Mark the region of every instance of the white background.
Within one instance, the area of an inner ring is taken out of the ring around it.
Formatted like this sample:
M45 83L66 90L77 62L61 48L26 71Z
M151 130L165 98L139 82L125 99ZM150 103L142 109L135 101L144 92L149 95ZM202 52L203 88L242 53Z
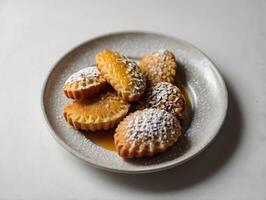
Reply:
M211 200L216 199L266 199L266 125L266 86L265 82L266 72L266 1L237 1L231 0L215 1L211 0L155 1L132 0L60 1L22 1L0 0L0 130L0 199L113 199L153 199ZM43 120L40 105L41 88L49 70L58 59L76 45L93 37L110 32L124 30L147 30L179 37L192 43L204 51L217 65L224 77L229 91L229 110L225 123L218 136L206 151L191 161L175 169L148 175L120 175L95 169L71 155L58 145L50 135Z

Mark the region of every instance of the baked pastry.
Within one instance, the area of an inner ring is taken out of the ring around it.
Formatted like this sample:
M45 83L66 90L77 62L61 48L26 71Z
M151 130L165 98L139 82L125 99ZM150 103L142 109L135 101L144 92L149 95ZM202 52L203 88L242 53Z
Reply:
M183 113L185 106L185 99L180 89L176 86L170 83L166 82L162 82L154 85L148 88L147 91L139 103L138 109L151 108L155 108L164 110L172 114L176 117L180 119L183 119Z
M155 52L153 52L143 57L140 61L139 66L142 72L145 76L147 81L147 84L152 85L161 82L167 82L174 83L174 81L176 74L176 66L177 68L175 57L170 51L166 50L159 50Z
M96 64L99 70L107 81L107 82L111 84L112 86L123 99L127 101L135 101L139 99L139 98L144 92L146 85L146 81L144 76L141 72L137 64L133 61L121 55L117 52L114 52L110 50L104 50L96 55Z
M177 140L181 134L181 128L178 120L171 114L163 110L155 109L151 108L137 111L128 115L122 122L121 121L116 129L114 137L115 146L118 153L121 157L128 158L137 157L152 156L159 152L163 152L169 147L173 145Z
M129 109L130 105L114 92L110 91L105 91L107 92L102 93L97 97L85 100L76 101L68 105L64 109L64 116L66 120L69 124L73 126L77 129L94 131L103 129L106 130L113 128L127 113Z
M76 99L84 99L88 98L101 91L106 87L107 83L106 81L95 66L90 66L92 67L87 67L71 75L66 81L64 85L64 91L65 95L69 98Z

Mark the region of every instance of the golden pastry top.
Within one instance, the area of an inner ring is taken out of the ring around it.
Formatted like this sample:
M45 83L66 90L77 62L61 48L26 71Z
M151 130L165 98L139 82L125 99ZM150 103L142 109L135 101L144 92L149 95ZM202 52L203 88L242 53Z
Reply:
M159 50L148 54L141 59L139 65L141 70L144 74L147 79L147 80L151 85L159 82L164 82L162 81L173 83L176 73L176 63L175 56L170 51L166 50Z
M120 117L121 116L121 112L126 113L128 112L130 105L119 97L115 92L112 92L109 91L102 93L98 96L95 98L85 100L77 101L76 101L69 105L64 108L64 112L69 116L73 115L73 118L77 117L81 117L84 122L89 123L102 122L106 122L110 121L118 116Z
M145 89L146 85L146 81L144 76L135 62L119 54L119 53L108 50L105 50L96 55L96 63L98 68L106 79L114 88L123 99L130 101L137 100L143 93Z

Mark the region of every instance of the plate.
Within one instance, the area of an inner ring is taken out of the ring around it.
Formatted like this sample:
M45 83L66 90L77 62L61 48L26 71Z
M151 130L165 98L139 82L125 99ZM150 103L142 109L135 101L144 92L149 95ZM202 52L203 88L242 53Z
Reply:
M59 144L74 155L96 167L115 172L136 174L137 173L147 173L162 170L179 165L192 158L204 149L214 138L218 133L226 114L228 102L227 90L223 80L220 74L214 64L207 56L194 46L183 40L176 38L155 33L139 32L122 32L109 34L92 39L80 45L72 50L64 56L59 61L52 69L48 75L43 88L42 99L42 107L45 118L51 133ZM189 113L190 124L185 133L175 146L171 148L167 151L150 158L134 159L124 159L120 157L115 152L107 150L95 144L82 133L74 129L66 123L62 115L63 107L70 101L63 95L63 86L66 79L73 73L87 66L95 65L95 54L104 49L112 49L137 60L147 53L161 49L168 49L174 53L178 64L177 81L185 91L191 103L191 109Z

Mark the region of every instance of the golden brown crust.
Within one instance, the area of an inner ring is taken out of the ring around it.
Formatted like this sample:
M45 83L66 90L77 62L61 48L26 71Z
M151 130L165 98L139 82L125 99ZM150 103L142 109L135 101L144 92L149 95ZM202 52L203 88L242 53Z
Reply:
M92 66L93 67L88 67L81 70L71 75L65 83L64 86L64 92L66 96L67 97L72 99L81 100L92 97L96 94L105 89L107 85L106 81L100 73L97 68Z
M125 101L137 101L144 92L146 85L146 81L144 76L137 65L134 61L130 60L116 52L108 50L104 50L96 55L96 64L99 70L107 81L117 92Z
M175 58L174 54L167 50L158 50L160 51L153 52L143 57L140 61L139 66L143 74L145 75L146 79L148 85L152 85L161 82L167 82L174 83L174 81L176 74L176 67L177 67Z
M94 96L99 93L99 92L104 90L106 88L107 84L108 83L104 82L98 85L92 86L88 88L84 89L78 89L74 90L65 88L64 90L65 96L72 99L81 100L86 99Z
M148 88L143 96L139 102L138 109L151 108L163 109L164 110L172 114L180 120L184 119L183 112L185 108L185 98L180 89L176 86L170 83L166 82L160 82Z
M174 116L167 112L163 110L155 109L146 109L141 111L137 111L129 115L120 123L116 129L114 137L115 146L118 153L121 157L128 158L149 156L153 156L157 153L166 151L166 149L173 145L177 140L181 134L181 129L180 125L178 121Z
M128 111L130 106L127 102L123 101L115 92L108 91L103 93L96 97L86 100L76 101L68 105L64 109L64 116L66 120L69 124L73 126L77 129L94 131L99 130L107 130L113 128L118 122L124 118Z

